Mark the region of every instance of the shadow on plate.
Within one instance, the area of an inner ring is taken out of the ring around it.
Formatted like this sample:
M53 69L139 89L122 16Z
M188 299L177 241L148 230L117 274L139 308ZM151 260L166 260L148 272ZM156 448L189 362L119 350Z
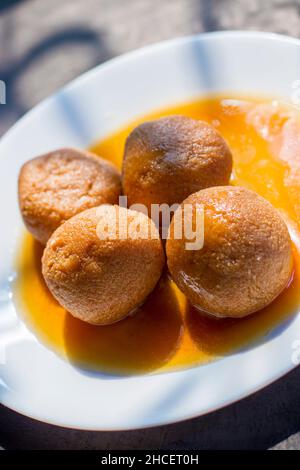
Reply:
M134 315L114 324L105 326L93 326L76 319L69 314L65 316L64 332L66 353L70 362L77 367L81 367L88 374L95 374L87 369L104 373L127 375L151 372L163 366L173 355L177 350L180 340L182 324L178 302L168 279L165 275L145 303Z
M245 352L256 346L264 343L273 339L282 333L294 320L296 315L299 311L300 300L299 281L295 274L295 276L289 287L274 301L270 305L258 312L245 318L239 319L225 318L227 319L218 319L210 318L206 315L201 315L197 309L187 302L186 308L186 324L191 336L198 347L202 351L216 357L221 357L230 354Z

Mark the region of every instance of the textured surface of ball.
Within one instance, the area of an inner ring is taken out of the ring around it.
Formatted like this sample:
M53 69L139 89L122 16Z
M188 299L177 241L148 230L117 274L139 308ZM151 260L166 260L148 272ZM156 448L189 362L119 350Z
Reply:
M228 184L232 169L232 156L229 148L225 141L215 128L203 121L196 120L180 115L174 115L143 123L134 129L127 139L125 147L122 177L124 193L128 196L129 205L137 203L143 203L150 209L151 204L166 204L180 203L191 194L206 187Z
M170 272L175 282L186 295L192 304L207 313L219 317L243 317L263 308L273 301L287 285L291 277L293 264L292 257L291 241L286 225L280 215L270 203L255 193L244 188L227 186L210 188L198 192L188 197L183 204L202 205L204 210L204 246L201 250L189 251L185 249L186 239L177 240L172 236L174 220L170 227L170 238L167 242L167 259Z
M42 271L48 288L61 305L74 316L89 323L101 325L113 323L122 319L137 309L145 300L154 288L161 275L164 264L164 253L158 232L153 222L148 217L141 213L116 206L103 206L96 208L89 209L75 216L67 221L55 231L47 243L42 260Z
M113 204L118 203L118 198L121 193L121 182L119 173L112 164L88 152L70 148L57 150L30 160L22 166L19 177L19 204L23 219L27 228L38 241L45 244L55 229L68 219L84 210L104 203Z

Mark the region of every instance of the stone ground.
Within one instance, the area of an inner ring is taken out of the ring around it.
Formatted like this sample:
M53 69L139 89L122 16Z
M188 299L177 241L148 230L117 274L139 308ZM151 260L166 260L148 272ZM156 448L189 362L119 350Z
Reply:
M0 5L0 78L7 84L7 105L0 105L0 136L4 133L19 117L38 102L84 71L112 57L144 45L177 36L215 30L238 29L264 30L288 34L300 38L300 1L278 0L161 0L42 0L1 0ZM300 449L300 369L298 368L284 378L262 391L229 407L206 416L181 423L147 430L109 433L105 432L86 432L63 429L37 422L19 415L5 408L0 408L0 446L6 449L165 449L181 450L188 449Z

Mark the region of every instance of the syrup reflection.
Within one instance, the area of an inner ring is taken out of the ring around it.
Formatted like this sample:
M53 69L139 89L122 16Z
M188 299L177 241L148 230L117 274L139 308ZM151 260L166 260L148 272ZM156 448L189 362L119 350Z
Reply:
M64 327L65 347L69 360L78 366L104 372L121 374L142 373L154 371L169 361L179 347L182 325L179 307L177 300L169 280L164 276L145 303L134 315L112 325L100 326L90 325L74 318L70 314L66 314Z
M293 321L294 315L298 312L300 300L299 283L299 273L294 273L293 278L288 286L281 295L268 306L260 311L241 319L226 318L224 319L216 319L203 314L193 306L187 302L185 316L187 328L192 338L199 350L215 359L236 351L242 348L246 350L251 345L256 342L268 341L281 332Z
M29 235L26 235L22 247L21 258L19 264L16 286L24 319L34 334L45 344L59 355L64 357L76 367L81 368L83 372L122 375L138 374L156 371L168 363L178 349L181 343L183 328L183 322L180 312L180 307L174 287L165 273L144 304L138 309L134 315L112 325L98 326L87 324L75 318L59 305L48 289L42 276L41 261L44 248Z

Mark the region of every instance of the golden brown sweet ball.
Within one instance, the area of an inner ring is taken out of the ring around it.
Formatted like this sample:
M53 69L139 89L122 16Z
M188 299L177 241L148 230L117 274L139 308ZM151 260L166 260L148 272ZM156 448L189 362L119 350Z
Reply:
M105 203L114 204L118 202L118 198L121 193L121 181L119 173L112 164L88 152L70 148L65 148L51 152L28 161L22 166L19 176L19 203L24 222L27 228L38 241L45 244L56 228L71 217L84 210Z
M175 115L144 123L135 128L127 139L125 147L123 167L123 189L128 198L129 205L137 203L144 203L149 209L152 203L160 204L165 203L169 204L180 203L190 194L207 187L228 184L232 169L232 156L229 148L222 136L208 123L179 115Z
M58 302L74 316L88 323L103 325L117 322L131 313L144 302L146 298L154 288L161 275L164 264L164 254L160 238L155 225L146 215L117 206L103 205L97 208L89 209L71 218L57 229L50 238L45 248L42 260L42 271L47 285L51 292Z
M268 305L280 294L287 285L291 276L293 267L291 241L286 225L274 207L267 201L252 191L239 187L224 186L205 189L188 197L182 204L190 204L195 208L196 204L204 206L204 245L202 249L191 251L186 250L186 238L174 240L174 219L170 227L170 238L167 242L167 259L170 272L175 282L186 295L192 304L207 313L219 317L244 317Z

